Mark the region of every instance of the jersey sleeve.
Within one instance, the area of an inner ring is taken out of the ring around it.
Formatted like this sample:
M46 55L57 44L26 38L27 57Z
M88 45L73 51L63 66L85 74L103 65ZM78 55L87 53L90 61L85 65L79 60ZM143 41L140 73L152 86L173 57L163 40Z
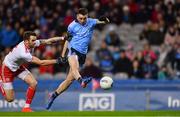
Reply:
M71 34L72 35L73 34L72 27L73 29L72 25L69 25L68 28L67 32Z
M92 26L95 26L97 23L97 19L89 18L89 20Z
M40 40L36 40L35 43L35 47L41 46L40 45Z
M31 62L32 60L32 55L29 53L24 54L22 55L24 60L28 62Z

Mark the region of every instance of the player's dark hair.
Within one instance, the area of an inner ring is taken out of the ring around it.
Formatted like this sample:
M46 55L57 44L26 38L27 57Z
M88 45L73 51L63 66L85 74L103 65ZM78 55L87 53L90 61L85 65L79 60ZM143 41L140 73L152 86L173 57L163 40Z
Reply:
M87 15L88 14L88 10L85 8L79 8L77 12L77 14Z
M23 40L29 40L30 36L36 36L36 33L32 31L25 31L23 36Z

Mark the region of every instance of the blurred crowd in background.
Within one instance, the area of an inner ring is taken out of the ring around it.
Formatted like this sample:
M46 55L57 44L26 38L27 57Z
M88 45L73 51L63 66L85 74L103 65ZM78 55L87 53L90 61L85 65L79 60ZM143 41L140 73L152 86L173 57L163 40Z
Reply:
M61 36L66 32L67 26L75 19L75 12L78 8L83 7L88 8L89 12L89 17L98 18L103 15L108 17L111 22L110 24L98 26L95 29L86 62L81 72L82 75L91 76L98 78L102 77L102 75L107 74L118 79L156 79L160 80L169 79L176 79L180 78L180 0L0 0L0 66L2 62L6 54L18 43L22 40L23 33L28 30L35 31L39 39L45 39L56 36ZM51 78L56 76L58 78L64 78L68 65L58 65L42 66L30 65L29 67L33 74L39 77L43 77ZM43 59L50 59L59 57L63 46L63 41L49 46L41 46L36 49L34 55Z

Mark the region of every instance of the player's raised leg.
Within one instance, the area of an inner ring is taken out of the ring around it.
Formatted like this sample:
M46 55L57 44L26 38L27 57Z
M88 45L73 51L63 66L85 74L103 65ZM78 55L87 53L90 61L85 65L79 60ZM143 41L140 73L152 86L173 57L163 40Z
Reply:
M92 79L91 77L87 78L82 78L79 72L79 65L78 56L76 55L71 55L68 60L71 68L72 69L71 73L72 72L74 78L80 83L81 87L85 88L87 85Z
M70 69L68 74L66 80L65 80L60 84L56 90L51 96L48 102L48 104L46 108L46 109L50 109L51 106L53 102L56 98L57 97L67 89L68 89L68 88L72 83L75 80L77 80L83 88L85 88L87 84L91 81L91 78L82 79L82 78L79 72L79 66L78 57L77 55L73 55L69 57L68 61L70 65Z
M36 80L30 72L27 76L26 74L26 78L25 76L24 80L29 86L26 93L26 102L23 109L22 108L22 112L32 112L32 108L31 110L30 106L34 97L36 91L37 81Z

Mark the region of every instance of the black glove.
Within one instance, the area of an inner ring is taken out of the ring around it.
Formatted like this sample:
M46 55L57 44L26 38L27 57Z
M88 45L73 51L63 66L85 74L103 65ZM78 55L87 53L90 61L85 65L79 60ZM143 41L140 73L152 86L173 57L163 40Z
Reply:
M104 16L101 16L99 19L99 21L104 21L105 23L109 23L110 22L108 18Z
M57 63L58 64L63 64L67 63L67 57L59 57L56 59Z
M71 41L71 40L73 36L69 33L67 31L67 33L64 38L66 39L64 40L70 41Z

